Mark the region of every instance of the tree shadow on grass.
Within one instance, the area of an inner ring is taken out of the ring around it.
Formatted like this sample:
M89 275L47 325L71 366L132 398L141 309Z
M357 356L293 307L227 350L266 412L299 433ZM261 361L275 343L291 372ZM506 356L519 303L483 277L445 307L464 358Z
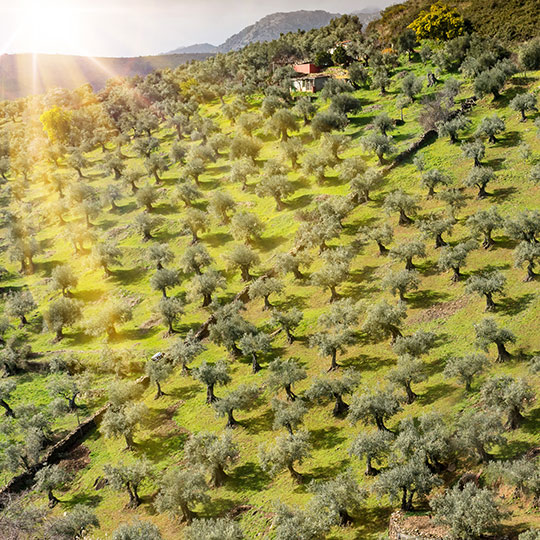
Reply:
M270 481L271 479L269 475L263 471L259 465L251 461L237 467L233 470L227 483L228 488L236 492L241 492L252 491L257 492L263 490Z
M55 260L49 260L45 261L36 262L35 265L36 270L44 273L46 277L51 277L52 271L55 267L60 265L65 264L65 261Z
M241 500L235 500L230 498L218 497L212 497L211 502L207 504L205 504L202 511L197 513L199 518L210 517L222 516L228 513L236 507L243 503ZM226 480L226 485L230 485L231 479Z
M156 335L160 330L160 328L156 326L149 328L142 328L126 329L118 332L116 337L108 341L112 342L117 341L130 340L135 341L140 340L147 339Z
M171 455L179 454L182 450L189 436L188 432L175 432L168 436L162 437L151 436L146 439L139 439L135 447L134 452L140 457L146 457L155 463L157 463L165 459L170 459Z
M354 519L354 524L359 530L354 537L354 540L365 540L368 538L374 538L381 533L381 529L387 530L388 525L388 521L394 508L386 506L381 506L377 505L376 507L363 509L361 517Z
M128 269L116 269L111 277L114 281L123 285L133 285L141 281L144 277L147 272L145 268L138 266Z
M64 500L63 497L59 497L60 501L59 506L62 508L71 509L75 506L81 504L93 507L95 507L102 501L103 497L98 494L93 494L82 492L78 492L72 496L69 500Z
M284 236L277 235L266 237L261 238L257 241L257 245L261 251L266 252L272 251L277 248L287 240Z
M167 391L167 389L165 389L166 394L177 399L186 401L194 398L199 395L201 396L201 400L204 395L204 387L200 384L194 384L187 386L183 386L179 388L175 388L172 390Z
M357 368L362 371L376 371L384 367L389 367L395 365L395 359L384 357L377 357L371 356L364 354L360 354L354 357L349 357L346 362L348 367L352 367Z
M518 146L522 139L520 132L516 131L506 131L502 137L498 139L498 141L495 145L495 147L507 148L508 147L512 148Z
M329 449L335 447L347 439L341 435L341 431L337 426L332 426L327 428L321 428L310 431L310 439L312 442L313 448L318 449Z
M333 463L329 465L312 467L308 474L304 474L304 484L309 484L310 481L315 480L323 480L335 478L339 474L346 470L347 466L351 463L349 459L343 459Z
M496 311L512 316L516 315L527 309L528 305L535 299L536 295L531 293L527 293L515 298L506 297L499 300L496 304Z
M509 199L510 196L518 192L517 188L513 186L501 188L494 189L489 195L489 199L497 203L501 203Z
M292 210L297 210L306 206L307 206L312 202L313 198L313 194L305 194L294 198L287 202L286 205L287 209Z
M540 424L540 407L525 412L524 416L525 418L522 424L521 429L528 433L534 434L538 435L538 427Z
M155 214L162 215L169 215L178 213L178 209L169 203L161 203L155 207Z
M64 338L59 342L64 346L71 347L84 345L89 343L93 340L93 336L88 334L83 331L79 331L75 332L64 332Z
M216 233L204 234L204 242L209 244L210 247L216 248L220 247L227 243L232 241L233 239L231 235L227 233Z
M242 421L243 427L251 434L257 434L263 432L268 432L272 430L273 418L273 414L271 410L267 409L261 414L255 417L250 418Z
M431 290L422 290L408 293L406 301L407 305L414 309L425 309L433 306L449 298L450 294Z
M453 387L451 385L444 383L439 383L434 385L429 386L424 393L418 396L418 402L423 404L430 404L445 396L449 394L453 391Z

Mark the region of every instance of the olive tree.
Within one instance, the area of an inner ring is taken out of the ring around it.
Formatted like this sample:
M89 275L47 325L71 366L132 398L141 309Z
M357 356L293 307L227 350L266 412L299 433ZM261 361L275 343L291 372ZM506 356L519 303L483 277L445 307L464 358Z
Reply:
M240 525L236 522L229 518L208 518L206 519L195 519L190 526L185 529L184 534L186 540L242 540L245 538Z
M467 187L477 187L479 191L477 197L479 199L483 199L489 195L486 190L488 183L492 181L495 177L494 172L491 168L487 167L475 166L463 180L463 184Z
M434 521L448 527L452 538L465 540L481 538L486 533L491 531L498 525L505 515L495 497L489 489L477 487L474 483L469 482L463 487L457 485L447 491L442 495L435 497L430 503L434 513Z
M537 275L534 271L534 267L540 259L540 244L536 243L532 243L525 241L521 241L514 251L515 266L520 268L526 264L527 266L527 274L524 280L526 282L533 281Z
M128 508L135 508L141 504L141 500L138 492L141 485L148 480L152 473L151 467L148 461L144 460L138 460L128 464L111 465L109 464L104 464L104 472L107 479L112 488L118 490L126 490L129 496Z
M395 296L397 292L400 301L406 301L405 293L411 291L418 289L420 282L419 274L414 270L402 270L397 272L389 271L383 279L381 283L382 289L391 291L390 292Z
M457 421L456 426L460 448L467 454L483 463L495 458L488 451L488 447L497 445L502 446L506 441L503 435L504 428L498 413L494 411L476 411L470 410L461 414Z
M263 175L256 186L255 191L256 195L260 197L268 196L274 198L276 205L276 210L280 211L285 208L283 201L283 199L295 192L293 184L289 181L285 175Z
M482 354L471 354L464 356L454 356L447 359L444 371L444 375L449 378L456 377L465 387L466 391L470 391L473 378L483 372L488 364L488 360L486 356Z
M506 350L505 344L509 342L514 343L516 340L516 336L509 330L502 328L498 328L496 323L492 318L487 318L474 326L476 334L476 343L479 348L481 348L487 352L489 345L494 344L496 345L498 354L497 359L498 362L503 362L507 360L511 357L510 353Z
M486 137L490 143L495 144L499 140L495 137L500 133L505 132L505 124L504 120L496 114L493 115L484 117L478 127L475 133L476 137Z
M180 267L185 274L193 273L198 275L202 275L202 269L209 266L214 262L207 250L200 242L194 245L187 246L183 252L180 261Z
M517 429L524 420L523 412L527 404L531 402L535 397L535 392L524 378L517 379L508 375L491 376L483 385L481 389L481 395L486 406L492 409L498 410L507 415L506 427L511 430Z
M393 259L405 262L405 270L411 271L416 268L413 262L414 257L426 257L425 245L421 240L413 239L411 241L399 244L392 248L390 250L389 254Z
M8 293L5 304L5 311L8 316L18 318L20 321L20 327L22 327L28 323L27 316L38 307L31 293L28 289L18 291Z
M45 324L48 330L55 333L55 341L59 341L65 337L63 331L65 326L73 326L82 316L82 312L78 302L70 298L61 297L50 303L48 308L43 315Z
M292 332L299 326L303 318L303 313L297 308L293 308L287 311L279 311L275 309L272 312L271 324L278 327L286 333L288 344L292 344L295 341L296 337Z
M184 339L177 339L170 347L167 352L167 355L171 360L175 366L181 365L183 374L186 375L189 371L188 365L207 348L195 336L194 331L190 330Z
M254 281L250 286L248 292L250 299L263 298L264 301L263 310L268 310L273 308L273 306L268 299L271 294L278 294L282 292L285 286L281 280L271 277L261 277Z
M536 96L530 93L523 93L515 96L510 102L510 108L521 114L521 121L524 122L527 118L525 113L528 111L537 111L536 102Z
M293 435L290 434L278 436L271 447L259 447L259 459L263 470L269 472L273 477L286 468L289 472L293 480L300 484L303 480L303 475L295 470L294 466L297 461L300 465L304 459L310 457L310 451L309 434L305 431L300 431Z
M296 359L292 358L285 360L277 358L268 365L269 375L267 382L268 386L275 391L277 391L283 388L285 391L288 399L293 401L297 398L296 394L291 390L294 383L304 380L307 376L305 369L300 365Z
M360 234L365 238L373 241L377 244L379 251L379 255L386 255L389 251L386 246L393 240L393 230L390 224L385 223L377 227L365 227L360 230Z
M214 270L210 270L202 274L197 274L194 276L189 284L188 296L193 300L202 296L203 299L202 303L202 307L206 307L210 305L212 301L212 295L219 289L226 289L226 279L218 272Z
M214 387L217 385L228 385L231 381L228 365L223 359L215 363L209 363L204 360L199 367L192 370L193 377L197 380L206 385L207 391L206 404L213 404L218 399L214 393Z
M254 385L243 384L225 396L219 399L213 403L214 408L218 416L227 416L227 422L226 427L233 428L238 425L238 421L235 419L233 414L235 410L248 410L253 404L259 395L260 391L258 387Z
M494 243L492 236L493 231L502 227L504 223L503 219L499 214L496 206L492 206L487 210L481 210L468 217L466 223L474 237L483 236L482 246L486 249L490 248Z
M443 246L438 262L438 268L442 271L452 270L453 274L451 280L455 282L459 281L462 276L461 272L461 268L465 265L467 257L471 251L475 250L478 244L474 241L471 240L467 241L461 242L453 246Z
M393 389L389 388L377 388L371 392L365 392L358 396L354 396L350 406L348 418L353 425L360 421L366 425L375 424L379 430L388 432L390 431L385 424L391 417L402 410L398 397L394 394Z
M163 382L172 374L173 366L165 356L162 356L157 358L152 358L148 360L145 366L145 373L149 378L150 382L155 384L157 389L155 399L158 399L166 394L162 391L161 383Z
M459 115L454 118L449 119L444 121L440 121L436 123L436 127L438 132L439 137L449 136L450 141L453 145L458 142L458 133L465 130L469 128L471 124L470 120L463 115Z
M314 493L314 497L310 502L310 507L319 512L329 512L339 525L345 526L353 522L351 515L357 513L360 509L367 495L366 489L360 487L355 479L352 471L348 470L343 472L336 477L326 481L313 482L310 486L310 490Z
M274 397L270 404L274 416L273 429L277 430L283 427L286 428L290 435L294 435L294 431L303 423L304 416L307 414L308 410L303 400L299 399L291 402L289 401L284 401Z
M259 264L260 259L257 253L247 246L240 244L241 245L236 245L226 254L223 257L230 268L238 268L241 273L242 280L246 282L251 280L253 277L250 273L250 268L255 265Z
M485 155L485 147L481 140L477 140L470 143L462 143L461 149L465 157L473 159L475 167L481 167L481 161Z
M162 536L157 526L150 522L137 520L132 523L123 523L113 531L112 540L162 540Z
M483 274L470 276L467 281L466 290L469 293L476 293L485 297L486 301L486 311L495 311L496 305L493 299L493 295L497 293L502 295L503 293L506 282L504 275L497 270L484 273Z
M421 497L427 495L435 485L439 483L438 478L432 473L427 465L420 459L411 459L407 461L395 463L380 474L375 482L374 488L376 492L383 494L387 494L392 502L400 500L401 504L400 506L403 511L413 511L413 501L415 496Z
M70 288L76 287L78 280L73 271L70 265L59 265L54 268L51 274L51 286L55 289L59 289L64 297L71 296Z
M384 155L392 153L395 149L392 138L383 134L371 133L362 137L361 142L364 150L375 153L378 159L380 165L384 165Z
M421 178L421 184L428 189L427 197L430 198L436 196L435 189L438 185L443 185L447 186L451 184L451 179L449 176L438 169L430 169L423 172Z
M400 329L401 325L406 316L406 309L403 303L399 303L394 307L384 300L372 305L368 308L366 318L362 326L362 331L366 333L371 339L384 339L390 336L394 342L398 337L402 336Z
M159 302L157 310L161 317L163 323L167 326L169 336L177 332L174 327L180 317L184 312L185 304L182 298L178 297L162 297Z
M422 361L409 355L399 357L396 367L391 370L387 375L387 379L392 383L403 388L405 391L407 396L406 401L409 404L413 403L418 396L411 388L412 383L418 383L426 380L427 376Z
M228 478L225 469L238 460L239 452L237 444L234 442L230 433L224 433L219 437L213 433L204 431L191 436L185 444L184 449L185 458L190 465L201 466L209 473L211 478L210 483L213 487L220 487Z
M414 215L419 208L417 199L401 190L400 188L388 194L384 200L383 207L387 214L391 214L395 212L399 212L399 225L408 225L414 221L408 215Z
M359 376L352 370L348 370L339 378L324 377L315 379L306 393L306 397L313 401L321 401L334 400L333 416L337 417L342 416L349 410L349 405L344 401L343 396L352 394L360 382Z
M35 476L35 488L39 491L43 491L47 493L49 503L49 507L53 507L61 501L54 495L54 490L61 489L70 483L72 479L72 476L68 470L57 464L55 465L46 465L42 468L38 470Z
M349 448L349 454L361 459L366 458L366 469L364 474L368 476L375 476L380 471L373 466L373 461L377 462L381 462L383 458L389 453L393 439L393 435L386 431L377 430L375 431L363 431L358 434Z
M150 280L150 284L152 288L158 291L161 291L163 298L167 298L167 289L180 285L181 281L179 272L175 270L163 268L156 271Z
M271 349L271 340L269 336L263 332L248 332L242 337L238 343L239 347L245 355L251 356L252 368L253 373L260 371L261 367L258 361L258 355L262 353L268 353Z

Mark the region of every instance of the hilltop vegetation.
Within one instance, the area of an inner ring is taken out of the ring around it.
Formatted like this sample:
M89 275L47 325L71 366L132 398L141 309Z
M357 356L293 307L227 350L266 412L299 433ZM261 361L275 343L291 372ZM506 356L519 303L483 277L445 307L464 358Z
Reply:
M4 482L27 470L32 488L5 500L0 529L2 538L227 538L385 538L390 514L397 508L414 517L432 515L438 530L463 540L502 531L521 540L535 538L538 529L539 359L540 354L538 273L540 226L538 89L540 77L536 42L517 51L476 35L420 44L406 31L399 40L399 50L387 50L352 17L341 17L325 27L139 78L112 81L96 95L87 87L1 103L1 230L0 403L5 411L0 424L0 476ZM332 79L317 97L291 93L292 61L313 57L335 64L328 72L349 77ZM103 407L96 430L57 463L40 462L50 445ZM347 50L326 51L346 37L351 40Z
M448 0L445 4L458 10L472 25L473 30L483 36L500 40L504 42L521 42L529 40L537 36L540 17L540 4L534 0L509 0L502 3L496 0ZM404 31L409 24L424 10L428 10L433 3L432 0L408 0L402 3L391 6L382 11L380 19L370 23L370 29L378 31L385 42L391 42Z

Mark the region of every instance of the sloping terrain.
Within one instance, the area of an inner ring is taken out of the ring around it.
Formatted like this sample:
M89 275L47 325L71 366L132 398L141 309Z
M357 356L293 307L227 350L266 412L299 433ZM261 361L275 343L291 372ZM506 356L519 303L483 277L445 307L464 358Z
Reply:
M27 180L10 170L2 189L1 289L6 295L0 305L11 326L5 329L2 361L8 366L8 354L29 345L39 363L64 366L80 386L78 415L88 417L130 380L141 390L133 400L142 404L130 451L123 437L107 436L102 425L83 442L82 451L67 456L62 465L73 473L73 481L55 493L60 501L50 512L51 521L85 503L100 519L91 538L108 538L120 522L138 518L155 523L165 539L183 538L185 524L155 506L166 470L188 470L186 443L197 432L228 433L238 448L238 458L227 464L224 485L206 490L208 497L191 507L201 518L230 516L240 523L246 538L273 538L277 532L272 523L278 500L296 509L308 507L313 498L311 481L329 480L346 471L369 491L394 463L386 453L376 464L382 475L365 476L366 462L348 452L357 435L378 432L374 421L356 422L332 414L334 400L308 399L315 379L336 380L349 370L359 377L359 387L343 398L350 404L394 381L398 358L391 334L364 325L374 306L384 303L405 312L395 325L405 337L421 331L434 333L434 341L420 360L422 375L411 382L416 399L409 399L398 381L393 394L401 404L383 421L396 434L405 429L407 419L435 413L439 429L447 425L454 448L430 497L455 483L464 472L481 473L488 465L478 463L473 451L460 446L459 419L487 408L483 386L497 375L525 379L534 394L524 402L518 428L504 431L488 450L497 463L517 458L539 445L539 373L531 368L531 359L540 353L538 277L525 282L526 268L515 266L515 251L520 242L506 227L524 211L540 209L540 186L530 177L539 155L538 112L529 111L525 121L508 104L517 94L540 91L540 71L510 77L496 100L491 95L474 101L473 82L457 72L440 74L436 85L422 88L403 109L395 104L407 72L423 78L434 66L403 54L384 92L364 86L350 92L361 104L342 131L320 136L299 116L282 137L301 142L297 169L283 153L281 140L268 125L263 94L248 95L243 110L230 114L239 97L201 99L197 132L189 136L171 125L168 107L158 109L167 119L120 140L112 138L85 150L81 177L68 156L38 162ZM156 399L156 384L143 376L158 351L175 356L171 350L224 306L256 278L272 275L283 284L267 298L273 307L265 310L264 297L247 298L239 324L252 324L249 334L264 333L271 344L257 352L261 370L254 374L249 346L237 356L213 335L201 337L205 349L190 363L191 375L177 365L159 381L164 394ZM286 393L269 385L271 361L294 358L306 372L291 388L309 411L294 432L309 435L309 453L293 467L305 477L303 483L295 483L286 467L272 476L258 454L288 430L274 426L272 400L276 395L285 403ZM212 259L202 275L214 270L223 278L212 296L215 304L203 307L194 268L182 268L179 282L165 291L184 305L171 334L159 311L164 293L155 287L156 263L149 258L149 249L166 243L172 253L162 266L178 271L190 246L203 246ZM452 246L477 239L457 282L438 266L442 250L431 235L423 236L420 226L431 214L446 219L453 213L439 196L429 196L414 158L422 154L425 170L439 170L449 177L450 186L437 185L437 194L454 187L465 197L443 239ZM391 162L424 134L424 100L442 91L451 77L461 82L452 110L459 111L464 103L468 120L454 144L443 135L394 167ZM476 341L475 327L488 316L517 337L507 345L512 357L497 363L495 345L487 347L487 361L467 392L463 383L443 371L451 358L482 352ZM233 430L207 401L207 388L194 376L200 364L225 361L231 381L214 389L220 399L242 385L256 385L260 392L247 408L233 412L239 423ZM334 524L324 535L333 539L376 539L387 530L389 515L400 503L375 490L368 492L347 528ZM350 326L351 338L338 354L339 369L329 372L331 355L313 345L313 337L325 331L324 319L339 302L329 303L333 285L340 299L355 305L358 317ZM474 142L481 120L495 114L506 124L492 143L486 140L481 165L495 171L484 198L463 183L474 167L460 143ZM14 410L31 402L44 412L54 400L58 372L16 372L5 379L17 383L7 400ZM511 536L540 524L537 508L531 498L488 478L484 480L511 513L502 522ZM68 263L77 279L65 296L81 305L81 318L66 325L59 341L45 319L52 303L64 297L52 279L55 268ZM108 465L132 464L144 458L154 470L140 485L141 505L130 509L127 492L104 482ZM414 240L425 246L425 252L414 258L416 286L404 293L403 304L385 285L388 274L405 268L398 249ZM344 170L358 158L381 174L366 203L356 199ZM496 310L486 314L486 298L468 290L468 279L494 271L500 272L506 281L502 294L495 294ZM35 242L34 273L19 274L20 251L13 249L13 226L29 222ZM380 161L362 145L383 111L394 121L387 127L394 147ZM484 249L468 218L494 208L501 216L493 231L493 244ZM129 171L147 171L143 153L148 134L158 142L151 155L162 155L169 165L155 175L142 172L131 189ZM23 324L7 310L8 292L29 290L36 303ZM410 223L399 222L399 211L388 210L387 196L400 189L415 198ZM273 308L283 312L296 309L303 312L291 343L272 318ZM133 317L118 317L115 334L97 329L95 323L116 302L129 307ZM326 242L301 243L298 230L307 238L328 216L330 204L339 218ZM275 262L282 253L304 254L308 260L299 279ZM288 185L281 204L259 188L266 176L284 176ZM247 283L229 259L234 250L247 248L255 256ZM55 438L78 425L76 413L65 411L51 416ZM364 233L387 223L394 237L383 240L390 253L381 255L376 243ZM324 273L341 264L339 257L349 257L343 279L325 286ZM242 152L251 147L259 148L245 178L237 172ZM93 209L76 198L81 186L90 186L101 202ZM192 71L177 70L175 84L183 90L197 88ZM118 248L105 272L97 259L100 245ZM46 506L47 493L31 490L24 494L24 504ZM224 138L201 141L204 120L211 120ZM227 194L234 200L225 219L216 209L217 193ZM111 154L120 152L125 167L119 176L105 167ZM328 112L332 101L321 95L313 101L320 114ZM317 171L309 166L334 148L335 156ZM153 217L156 221L145 239L136 224ZM414 507L424 513L431 513L425 498L415 496ZM66 182L61 195L54 186L52 173L60 173ZM244 213L256 221L246 230L235 217ZM16 130L22 118L4 121L3 130ZM214 141L216 153L199 153ZM4 467L1 478L6 481L14 474ZM142 190L155 196L148 206ZM507 416L493 407L499 422ZM4 429L0 442L4 443L11 433ZM179 143L188 154L177 153Z

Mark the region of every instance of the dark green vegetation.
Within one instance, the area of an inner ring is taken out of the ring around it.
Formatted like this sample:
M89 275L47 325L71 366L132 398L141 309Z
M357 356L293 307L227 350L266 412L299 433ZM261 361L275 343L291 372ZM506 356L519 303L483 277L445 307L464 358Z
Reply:
M14 530L30 538L74 538L84 530L99 538L255 538L375 538L386 530L392 509L431 514L458 538L475 538L501 525L514 535L538 525L538 460L530 450L539 444L538 246L540 221L538 113L534 102L540 81L539 65L524 71L509 60L511 51L473 35L439 43L415 45L404 37L400 56L361 34L357 19L344 17L327 27L138 79L113 82L95 96L87 87L1 104L2 244L0 378L0 461L2 481L33 467L47 447L103 405L108 407L97 429L65 459L36 475L34 488L4 508L0 528L5 537ZM272 59L300 59L322 52L345 37L354 38L348 49L329 61L350 64L352 84L336 78L315 99L290 93L290 67L272 68ZM408 155L401 154L428 131L427 144ZM459 488L478 473L482 485Z
M475 31L486 37L492 37L506 42L530 40L538 35L538 22L540 18L540 4L535 0L507 0L503 2L496 0L450 0L443 3L457 10L470 23ZM428 10L434 2L430 0L409 0L403 3L391 6L383 10L380 19L369 24L371 28L378 31L384 40L393 42L419 14L423 10Z

